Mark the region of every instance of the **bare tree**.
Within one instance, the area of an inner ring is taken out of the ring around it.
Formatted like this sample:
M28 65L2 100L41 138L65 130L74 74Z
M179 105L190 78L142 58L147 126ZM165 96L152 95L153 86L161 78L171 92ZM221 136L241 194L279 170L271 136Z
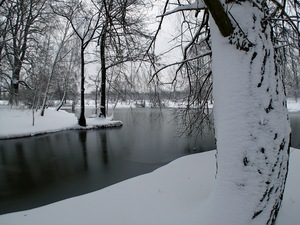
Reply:
M99 30L99 36L98 43L100 50L101 78L101 85L100 112L100 116L106 117L106 96L107 72L113 68L123 66L130 62L140 62L146 59L143 58L145 45L150 38L149 32L145 28L143 10L146 4L140 0L123 0L119 1L113 0L98 1L98 8L103 10L102 17L103 24Z
M6 40L6 38L8 30L7 14L5 8L1 6L4 4L4 0L2 2L1 0L0 15L0 98L2 94L2 92L7 92L9 91L10 81L10 75L5 72L6 70L5 66L3 65L7 64L3 61L5 61L5 55L6 53L4 52Z
M101 71L100 69L97 75L93 76L91 76L90 75L89 80L93 82L92 83L90 86L94 89L95 103L95 113L97 116L98 112L98 98L100 90L100 82L101 82L100 78L100 74L99 74Z
M19 90L19 85L22 84L29 88L29 87L25 81L20 79L20 76L23 64L26 59L26 54L29 48L34 34L41 32L46 25L44 18L42 18L42 14L46 7L46 0L41 1L35 0L15 0L11 1L3 1L2 6L6 13L4 16L6 25L5 24L6 29L4 46L6 54L6 58L10 66L11 73L10 82L11 82L10 93L11 97L9 102L18 104L17 98Z
M73 82L71 78L74 77L74 73L69 73L70 77L65 79L62 75L68 73L71 68L68 64L70 60L75 61L69 64L78 63L75 59L76 58L69 56L73 54L73 48L78 47L73 41L76 36L72 35L70 24L64 20L58 19L58 16L53 14L51 10L49 14L50 7L46 9L49 11L43 13L47 14L48 23L52 23L41 33L35 34L31 34L30 43L30 51L27 51L26 56L26 60L23 64L22 69L22 81L25 81L28 86L34 87L34 90L32 90L21 88L19 92L19 101L22 101L26 105L31 108L39 109L41 106L41 115L44 115L44 109L51 104L51 98L57 91L57 89L63 86L71 86ZM68 81L67 80L71 82L67 85L63 84ZM62 88L63 91L68 89Z
M299 33L292 31L295 30L300 30L300 21L299 14L300 16L299 7L299 3L295 2L296 7L288 3L288 1L283 1L281 5L277 5L280 3L275 1L272 6L273 16L274 20L273 25L273 29L276 30L275 35L276 35L277 45L281 47L277 49L280 52L281 58L284 77L285 79L286 89L288 97L294 97L296 101L299 97L300 93L300 86L299 82L300 70L299 64L300 60L300 50ZM283 18L286 14L286 12L293 15L287 20ZM293 26L288 26L289 22L293 22Z
M290 140L290 128L286 106L283 73L285 66L281 61L285 47L293 47L291 43L299 43L299 2L286 0L280 1L272 0L268 1L250 0L246 1L240 0L200 0L193 3L178 1L178 6L167 12L168 0L166 2L158 32L165 16L176 13L194 12L200 19L200 23L195 23L195 31L190 42L185 45L183 53L183 60L171 65L179 65L179 72L183 69L201 71L198 67L190 64L195 60L208 56L203 50L194 57L190 57L194 47L207 40L211 47L212 57L212 69L214 112L214 124L216 132L217 148L217 172L215 186L210 198L210 204L206 216L201 222L202 224L217 225L221 220L223 224L274 224L282 201L288 169ZM187 72L191 88L195 89L194 83L200 81L191 79L193 73ZM156 68L156 72L151 80L159 80L158 73L160 69ZM299 44L293 48L299 53ZM177 72L173 82L177 80ZM286 38L287 32L291 38Z
M56 109L58 111L65 102L67 100L65 99L72 100L72 111L75 112L75 105L78 100L77 85L78 87L77 81L81 70L80 65L80 52L78 47L81 44L76 40L75 35L63 49L62 53L67 55L64 58L63 62L59 64L57 71L59 75L56 80L57 86L56 95L61 100L59 104Z
M52 8L55 13L67 19L70 23L75 33L80 41L81 63L81 99L80 116L78 122L79 126L86 126L84 94L85 90L85 51L86 49L93 39L96 31L99 26L100 22L100 11L91 6L93 6L93 0L89 4L82 1L67 1L65 2L57 2Z
M44 114L44 111L46 107L47 100L49 91L53 76L54 76L57 69L58 63L64 59L68 54L70 52L63 52L64 48L64 47L68 41L72 36L72 32L70 35L70 25L69 21L67 21L63 30L61 34L62 34L61 40L60 40L58 44L58 48L53 59L53 61L54 62L50 63L52 60L48 59L47 62L48 65L51 64L49 70L48 79L44 95L41 112L41 116L45 115ZM50 35L49 37L49 43L50 41Z

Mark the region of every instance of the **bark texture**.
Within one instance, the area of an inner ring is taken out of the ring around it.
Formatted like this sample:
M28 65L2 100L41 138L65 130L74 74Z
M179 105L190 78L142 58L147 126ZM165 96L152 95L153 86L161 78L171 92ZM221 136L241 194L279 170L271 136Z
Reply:
M100 91L101 89L100 107L100 113L99 117L106 117L106 66L105 51L106 33L106 31L108 23L106 21L106 23L101 36L100 46L100 50L101 70L101 86Z
M204 1L214 20L219 29L219 30L224 37L226 37L232 34L233 30L233 27L229 18L224 8L219 0L204 0Z
M78 124L85 127L86 126L85 111L85 99L84 95L85 89L84 84L85 86L85 64L83 43L82 43L81 50L81 81L80 102L80 116L78 120ZM83 40L81 41L83 42Z

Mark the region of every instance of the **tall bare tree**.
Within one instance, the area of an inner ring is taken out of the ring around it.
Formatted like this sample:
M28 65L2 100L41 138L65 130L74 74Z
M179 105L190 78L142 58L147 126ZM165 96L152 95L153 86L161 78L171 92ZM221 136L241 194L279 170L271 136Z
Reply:
M98 43L100 50L101 78L101 87L100 112L100 116L106 117L106 93L107 75L108 71L115 67L123 66L130 62L136 62L144 60L143 56L145 47L147 42L150 38L149 32L145 28L145 13L144 8L147 4L141 0L123 0L119 1L113 0L98 1L98 10L102 9L102 25L98 32L99 32L99 36Z
M26 83L20 79L20 75L22 70L23 64L26 59L26 54L30 47L30 42L33 41L34 34L42 33L47 24L42 15L46 7L47 7L46 0L41 1L35 0L14 0L10 1L2 1L2 10L5 9L5 13L4 18L6 30L5 37L4 45L6 54L6 58L10 67L11 73L10 82L11 80L10 91L10 103L16 103L18 102L17 98L19 90L19 85L22 84L28 87Z
M85 85L85 52L88 46L94 38L95 33L100 23L100 11L95 8L93 1L89 2L83 1L59 1L53 5L53 11L57 14L67 19L70 23L72 27L80 42L81 68L81 97L80 116L78 122L79 126L86 126L85 111L85 103L84 99Z
M53 77L54 77L55 73L57 73L57 69L59 62L63 60L69 53L69 51L63 51L65 46L69 40L72 36L73 33L70 33L70 29L71 29L69 21L67 21L65 25L60 34L62 34L61 38L57 38L59 39L57 49L54 56L53 60L48 59L47 62L48 66L50 63L50 66L48 74L48 79L44 95L41 112L41 116L45 115L44 114L44 110L45 110L48 97L48 95ZM49 41L50 43L51 36L48 36Z

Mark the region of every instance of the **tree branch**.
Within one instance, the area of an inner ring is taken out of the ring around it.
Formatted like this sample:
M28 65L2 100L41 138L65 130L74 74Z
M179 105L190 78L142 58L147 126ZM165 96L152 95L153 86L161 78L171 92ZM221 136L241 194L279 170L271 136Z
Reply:
M183 60L179 62L175 62L167 65L161 68L154 73L151 78L149 82L150 84L156 75L157 76L158 73L167 68L175 65L183 64L187 62L192 61L199 58L211 55L211 53L213 52L209 51L207 52L206 52L200 55L195 56L195 57ZM177 78L172 79L174 80Z
M180 5L172 10L169 11L164 13L164 14L157 16L160 17L170 15L174 13L180 12L182 11L193 10L197 10L206 9L206 7L204 3L204 2L197 0L194 3L185 5Z
M229 18L224 9L222 5L219 0L204 0L204 1L214 20L221 33L224 37L228 37L229 36L232 34L234 29Z

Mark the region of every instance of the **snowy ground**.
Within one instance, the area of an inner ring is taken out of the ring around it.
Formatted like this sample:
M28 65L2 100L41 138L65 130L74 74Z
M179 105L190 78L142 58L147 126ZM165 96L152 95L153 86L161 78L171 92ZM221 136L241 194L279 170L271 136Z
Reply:
M183 225L199 225L205 213L204 203L209 200L208 196L213 185L215 169L214 151L197 154L182 157L151 173L136 177L98 191L77 197L65 200L31 210L8 214L0 215L0 224L7 225L77 225L82 225L86 224L93 225L99 224L110 225ZM35 126L32 126L32 111L28 110L19 111L10 109L6 107L0 107L0 138L9 137L24 136L61 130L78 128L76 116L62 111L46 110L46 117L40 117L38 113L35 114ZM276 225L299 225L300 217L300 178L299 174L300 168L300 150L292 148L291 155L290 170L283 202ZM109 120L101 120L97 118L88 118L87 122L90 128L94 126L116 123ZM300 111L300 104L289 100L289 111Z
M57 111L53 109L46 109L43 118L38 110L37 112L31 110L25 109L22 110L18 109L11 109L7 107L0 106L0 139L31 136L41 134L54 132L71 129L88 129L104 127L122 126L122 121L114 121L109 118L86 118L87 127L83 128L76 123L78 123L77 119L74 114L68 113L65 110Z
M299 112L300 110L300 100L299 98L297 102L293 99L288 99L287 101L287 105L289 112Z

